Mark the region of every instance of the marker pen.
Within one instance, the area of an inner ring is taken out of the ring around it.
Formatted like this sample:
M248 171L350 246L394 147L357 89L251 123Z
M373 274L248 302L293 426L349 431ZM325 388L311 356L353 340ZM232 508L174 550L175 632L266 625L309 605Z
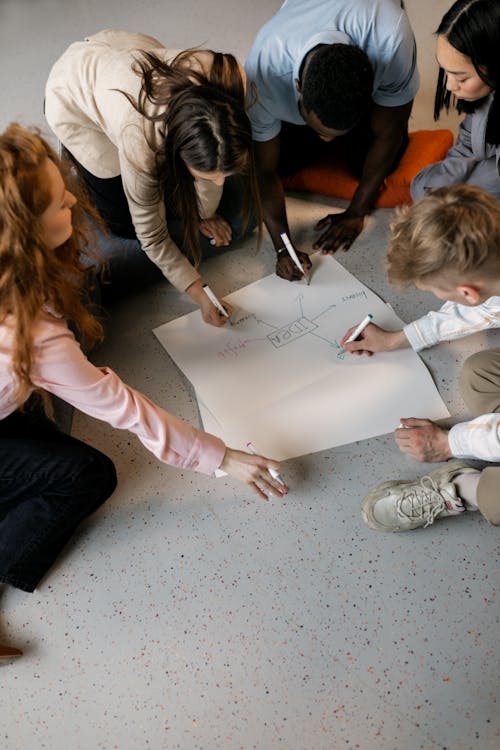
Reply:
M368 325L372 322L373 318L373 314L368 314L355 329L349 337L344 343L350 343L354 342Z
M228 313L207 284L203 284L203 289L206 294L210 300L220 313L229 319L229 315Z
M282 486L286 487L286 484L281 476L278 471L272 468L267 468L272 477L278 481ZM247 445L248 450L254 455L258 455L256 450L252 442L248 442Z
M285 246L285 247L296 266L302 273L306 279L307 286L310 282L310 274L306 274L302 265L293 246L290 241L286 233L280 233L280 236Z

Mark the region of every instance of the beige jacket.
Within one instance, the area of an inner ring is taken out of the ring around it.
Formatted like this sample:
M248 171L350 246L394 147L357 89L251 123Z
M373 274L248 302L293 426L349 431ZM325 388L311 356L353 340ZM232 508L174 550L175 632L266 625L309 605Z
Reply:
M48 123L60 141L85 168L97 177L109 178L121 175L136 233L143 249L173 285L182 291L199 278L199 274L168 235L163 197L157 179L154 153L148 142L155 148L163 143L165 136L161 124L151 123L139 114L121 92L125 92L137 101L142 79L132 68L140 50L152 51L163 60L171 60L179 50L168 50L156 39L141 34L123 31L106 30L71 45L53 66L47 82L45 96L45 112ZM196 181L202 217L208 218L216 211L223 189L207 181ZM191 67L205 72L211 64L211 55L203 50L193 54ZM159 108L151 105L151 113L157 113Z

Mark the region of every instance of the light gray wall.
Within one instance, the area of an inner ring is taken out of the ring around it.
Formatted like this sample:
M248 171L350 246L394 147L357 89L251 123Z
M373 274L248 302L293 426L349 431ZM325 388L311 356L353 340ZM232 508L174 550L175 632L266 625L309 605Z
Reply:
M2 94L2 106L0 110L0 128L15 119L27 125L45 125L42 112L44 84L52 63L69 43L104 28L114 27L146 32L157 37L167 45L176 48L203 45L234 52L241 60L245 58L257 30L281 6L279 0L149 0L134 2L128 0L14 0L0 0L0 90ZM433 32L450 4L450 0L407 0L406 5L417 39L422 85L415 104L411 125L412 130L435 126L432 119L433 95L437 69L435 61ZM447 126L446 118L440 121L440 126ZM449 121L454 125L458 118L452 117Z

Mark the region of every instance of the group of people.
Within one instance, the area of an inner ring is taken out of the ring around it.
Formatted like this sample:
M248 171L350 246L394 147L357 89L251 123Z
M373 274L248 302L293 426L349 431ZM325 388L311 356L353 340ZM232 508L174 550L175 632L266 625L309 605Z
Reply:
M386 176L395 168L408 140L408 120L418 85L415 38L400 0L288 0L258 34L243 68L231 54L198 49L175 51L142 34L108 30L71 45L51 69L45 92L45 117L62 148L59 156L39 134L12 123L0 138L0 582L33 592L77 526L112 494L117 483L113 464L104 454L60 431L48 415L50 394L118 428L132 431L161 462L210 474L219 468L248 485L259 497L282 496L289 490L275 478L280 464L268 458L239 451L176 418L121 381L110 368L93 366L84 353L104 335L88 295L125 292L129 284L162 274L197 304L206 323L221 327L227 321L204 291L199 261L265 223L277 253L276 274L291 282L302 275L282 246L281 233L290 234L280 176L333 149L349 157L360 184L347 210L320 220L315 247L328 254L353 244ZM456 144L442 162L429 166L412 181L414 204L396 216L388 259L389 280L431 290L448 301L442 309L394 333L370 324L348 350L369 355L402 346L422 347L500 324L500 106L497 95L500 8L498 0L456 0L437 30L438 81L435 114L454 103L466 115ZM391 532L431 524L435 518L478 507L490 522L499 525L498 467L478 471L455 461L417 483L387 483L364 499L363 516L371 527ZM395 436L400 448L422 462L472 457L500 463L500 351L483 352L467 361L462 380L464 397L478 418L447 431L426 420L404 419ZM306 274L310 267L308 254L296 250ZM0 657L15 656L18 650L0 646Z

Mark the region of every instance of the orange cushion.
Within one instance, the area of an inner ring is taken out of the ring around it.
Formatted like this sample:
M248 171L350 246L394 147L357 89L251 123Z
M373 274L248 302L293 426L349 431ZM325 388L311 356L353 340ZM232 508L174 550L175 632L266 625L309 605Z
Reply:
M411 203L410 188L410 181L421 169L430 164L442 160L453 143L453 133L449 130L420 130L409 134L409 144L396 169L385 179L375 206L379 208L388 208L403 204ZM351 200L360 181L350 173L348 168L333 157L328 159L306 167L293 175L283 178L283 184L286 189L314 192Z

